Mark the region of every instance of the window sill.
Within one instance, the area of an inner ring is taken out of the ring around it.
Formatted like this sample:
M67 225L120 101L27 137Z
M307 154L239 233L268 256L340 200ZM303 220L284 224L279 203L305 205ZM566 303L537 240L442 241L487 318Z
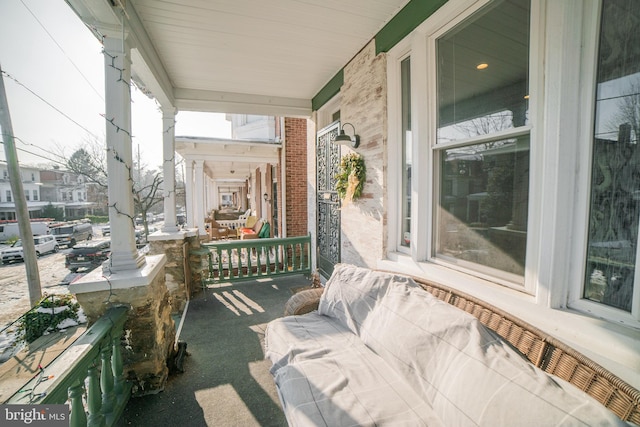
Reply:
M551 309L546 301L538 301L535 296L488 281L429 262L414 262L409 255L395 252L388 254L388 259L378 261L378 269L413 275L445 285L483 300L516 316L562 341L612 372L636 388L640 389L640 330L590 316L588 314L569 309Z

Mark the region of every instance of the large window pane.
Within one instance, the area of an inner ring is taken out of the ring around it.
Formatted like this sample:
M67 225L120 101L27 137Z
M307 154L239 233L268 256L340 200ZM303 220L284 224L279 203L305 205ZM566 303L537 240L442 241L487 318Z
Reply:
M585 298L628 311L631 307L638 256L638 223L640 212L640 151L638 141L640 133L640 32L637 24L640 20L640 2L636 0L603 0L597 76L590 210L586 277Z
M524 274L528 201L529 139L527 135L517 138L513 138L441 151L441 181L438 217L438 230L437 255L485 266L521 276Z
M449 31L436 41L438 106L437 135L434 158L439 162L438 186L439 190L435 247L436 257L487 274L523 284L525 268L529 187L529 133L523 126L527 123L528 93L529 21L530 5L528 0L499 0L490 3Z
M437 40L438 86L438 121L437 142L441 143L470 138L525 125L527 120L528 96L529 14L529 0L505 0L494 2Z
M411 103L410 90L411 86L410 79L410 59L408 58L401 62L401 78L402 100L402 180L402 203L401 246L410 247L411 215L411 178L412 156L411 117Z

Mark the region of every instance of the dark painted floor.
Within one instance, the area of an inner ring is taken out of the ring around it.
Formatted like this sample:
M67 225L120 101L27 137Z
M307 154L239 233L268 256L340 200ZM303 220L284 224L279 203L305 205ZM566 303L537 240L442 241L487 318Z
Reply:
M292 294L291 289L310 284L309 280L302 275L282 278L238 283L231 286L210 287L204 296L202 292L190 302L179 339L186 342L189 355L184 361L184 372L170 376L164 391L158 394L131 399L117 426L287 426L269 370L270 363L264 360L263 341L266 323L282 315L285 303Z

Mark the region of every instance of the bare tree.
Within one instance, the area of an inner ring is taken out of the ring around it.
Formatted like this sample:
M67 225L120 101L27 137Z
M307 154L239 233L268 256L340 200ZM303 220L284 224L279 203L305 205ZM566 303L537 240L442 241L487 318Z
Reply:
M616 106L618 110L608 122L607 127L611 134L618 134L618 137L629 140L624 142L637 142L638 135L640 135L640 77L629 83L628 89L620 95L616 103ZM622 132L622 130L626 125L628 128L627 132Z
M70 172L84 177L87 182L94 184L106 193L108 188L106 143L96 140L86 140L66 161L66 167ZM149 170L139 159L132 171L134 207L136 214L141 214L146 236L148 234L147 213L163 200L161 190L163 179L161 170Z
M162 172L158 170L154 171L146 171L141 167L138 179L134 180L133 191L135 211L141 215L145 233L147 237L149 232L148 225L148 214L154 206L158 205L163 201L162 194L162 185L163 181Z

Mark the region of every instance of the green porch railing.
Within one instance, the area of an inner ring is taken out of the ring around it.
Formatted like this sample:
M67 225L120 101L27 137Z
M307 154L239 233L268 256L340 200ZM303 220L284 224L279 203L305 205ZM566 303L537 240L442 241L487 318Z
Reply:
M281 238L265 238L261 239L217 241L203 244L203 248L209 250L206 254L208 266L203 273L203 286L221 282L229 282L245 280L253 280L258 278L294 274L311 274L311 235L306 236Z
M45 367L28 383L8 400L7 404L70 404L70 426L112 426L117 422L129 399L131 392L131 384L124 379L121 345L124 324L127 318L128 307L116 307L110 309L93 325L58 357L52 363Z

